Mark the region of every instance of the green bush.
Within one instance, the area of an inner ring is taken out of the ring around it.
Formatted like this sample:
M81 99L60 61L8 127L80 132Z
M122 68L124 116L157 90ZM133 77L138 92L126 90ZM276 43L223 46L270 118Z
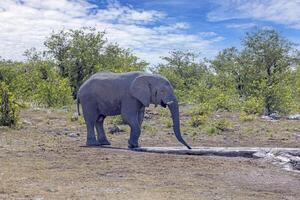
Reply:
M219 130L222 131L226 131L231 129L232 128L232 124L226 119L220 119L214 122L214 127Z
M249 97L244 101L242 102L242 106L241 110L247 114L250 115L255 115L262 114L264 109L264 103L262 99L255 97Z
M112 117L110 122L113 124L117 125L121 125L124 124L122 117L119 115L115 116Z
M248 114L244 112L241 112L240 115L240 120L245 121L252 121L257 117L253 114Z
M219 134L224 131L228 131L228 130L232 129L232 125L228 120L224 119L220 119L209 123L209 125L204 129L207 134L212 136L213 135Z
M144 123L143 122L142 129L147 132L150 136L155 136L157 132L157 128L156 127L151 125L152 124Z
M10 92L8 87L4 82L0 82L0 126L13 126L17 124L19 112L19 107L17 103L15 102L15 98L12 92Z
M189 120L189 124L193 127L198 127L205 124L207 122L208 118L210 115L212 111L212 106L208 103L202 103L204 104L200 104L190 110L191 115L191 119Z
M219 131L213 126L209 126L211 127L207 127L205 131L206 131L207 134L211 136L214 135L219 134Z
M71 103L72 101L72 93L67 79L63 79L59 77L57 77L52 80L44 80L39 82L33 98L39 105L43 105L47 107L60 107L65 106Z
M272 98L273 96L271 103L273 104L271 105L272 111L274 111L285 114L289 113L294 109L293 106L293 94L292 90L291 85L287 83L287 81L283 82L282 82L277 85L274 86L272 92L273 93Z
M231 111L235 109L236 104L233 99L233 98L230 94L226 94L226 93L221 92L217 94L215 98L212 99L212 103L214 106L216 111L217 110L222 110Z
M165 117L169 117L170 115L170 111L167 109L160 107L158 107L158 111L160 115L160 116L164 118Z
M167 118L164 123L165 124L167 128L172 128L173 127L173 123L171 119Z
M17 74L20 73L19 71L21 64L17 63L8 62L2 61L0 61L0 81L5 82L7 84L11 83L13 79L15 79Z
M24 102L31 102L34 100L33 98L37 90L37 87L41 80L39 74L38 70L33 66L29 65L31 66L23 66L23 70L20 70L20 73L16 74L16 76L12 81L11 85L10 85L18 98L20 100Z
M192 116L190 120L189 119L189 124L193 127L198 127L205 124L206 123L208 118L207 115L199 115L197 116Z
M190 110L191 115L193 116L202 115L206 115L206 116L210 115L213 110L212 105L211 105L207 102L203 103L202 103L194 107Z
M69 105L72 101L72 92L69 83L68 79L63 79L54 68L55 65L49 61L43 61L38 60L34 61L30 61L20 66L14 68L19 69L15 70L14 77L10 80L9 84L9 88L13 91L18 100L24 102L33 102L39 105L49 107L59 107Z
M211 88L208 88L207 83L208 82L204 79L200 79L196 82L195 80L195 85L190 85L191 89L182 88L182 96L184 99L184 101L196 103L201 103L205 102L208 103L211 97Z

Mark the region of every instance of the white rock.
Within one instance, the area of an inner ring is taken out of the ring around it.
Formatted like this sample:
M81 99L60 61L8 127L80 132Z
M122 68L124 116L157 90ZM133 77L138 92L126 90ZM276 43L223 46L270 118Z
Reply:
M292 114L294 115L290 115L286 118L288 119L293 120L300 120L300 114Z
M288 157L284 156L276 156L276 160L277 159L281 162L287 162L285 163L290 162L290 159Z
M31 127L32 123L31 122L25 119L21 122L26 125L30 125Z
M70 137L75 138L76 138L80 136L80 134L78 133L71 133L67 135Z
M44 200L44 198L42 197L35 197L34 200Z
M268 120L273 120L273 118L269 116L265 115L261 116L261 119Z
M266 157L266 153L267 152L259 151L253 154L254 159L255 158L262 158Z
M77 121L79 118L78 113L73 113L72 118L71 116L71 121Z

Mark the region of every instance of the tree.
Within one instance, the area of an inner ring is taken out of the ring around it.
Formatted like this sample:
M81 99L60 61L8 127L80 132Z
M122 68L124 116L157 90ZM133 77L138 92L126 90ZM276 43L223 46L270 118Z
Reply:
M293 109L293 111L300 112L300 64L298 64L292 72L292 77L291 81L292 89Z
M9 89L8 85L4 82L1 82L0 80L0 126L11 126L9 127L16 125L17 121L18 121L19 111L19 106L16 102L15 96L14 95Z
M215 59L211 61L211 66L214 71L216 75L216 80L218 80L214 83L217 84L219 88L223 88L223 90L236 90L241 98L244 94L244 84L245 76L244 72L241 67L241 56L239 51L235 47L231 47L223 50L217 55Z
M207 71L206 65L202 61L198 62L195 60L200 58L194 53L188 52L186 53L182 51L172 51L169 56L163 57L161 58L167 63L162 63L152 70L153 72L161 74L170 80L173 86L177 90L182 90L180 91L188 90L201 78L203 78L203 76Z
M44 106L50 107L56 107L68 105L72 101L71 88L69 85L69 80L60 76L57 71L54 63L48 60L41 60L41 57L35 57L28 56L33 59L26 60L28 61L22 63L18 62L4 61L0 62L0 81L8 88L6 93L13 94L10 98L15 98L19 102L23 103L32 102L37 103ZM13 108L12 104L9 108Z
M138 57L132 54L130 50L128 49L121 48L118 44L111 44L107 45L98 65L98 70L102 70L103 71L107 70L115 72L119 72L138 71L144 71L146 66L148 65L148 63L144 61L139 61Z
M60 74L64 77L68 77L70 81L73 92L74 98L76 95L76 93L83 81L87 79L90 75L96 72L96 67L99 62L101 55L104 50L104 44L107 42L104 38L104 32L95 31L95 29L91 28L81 28L83 29L65 31L63 30L58 33L54 33L48 38L44 44L48 48L47 53L51 55L55 60L58 66Z
M76 30L69 30L67 31L63 30L58 33L53 33L44 43L47 48L46 53L52 57L57 64L60 73L63 77L67 77L70 81L71 86L73 90L73 95L76 99L76 93L83 82L93 74L99 71L109 71L122 72L140 70L144 70L148 64L143 61L139 61L137 57L132 54L128 49L124 49L115 44L108 44L105 38L105 32L97 31L93 28L83 28Z
M240 98L244 103L257 101L258 102L263 102L264 112L267 116L268 115L274 112L287 112L291 109L292 95L292 85L291 80L292 76L291 69L297 59L293 46L294 45L274 30L268 30L262 29L247 33L245 37L242 41L242 48L240 52L234 47L222 50L215 59L211 61L211 66L215 73L215 81L214 85L225 93L230 94L234 97L234 87Z
M199 103L202 110L204 108L210 110L233 110L236 99L236 91L232 74L233 68L230 72L231 62L227 63L225 68L224 61L226 56L221 56L210 65L205 60L201 60L199 58L196 54L190 52L186 53L181 51L174 51L167 57L162 58L166 61L166 63L160 64L154 69L154 72L161 74L169 79L175 89L177 95L181 101ZM231 58L233 56L228 54L227 58ZM198 58L200 61L197 61Z
M293 44L283 37L277 32L274 30L263 29L248 33L242 42L243 46L243 50L241 53L244 62L241 65L243 73L246 74L244 82L245 82L244 87L247 96L261 96L264 100L265 114L268 115L276 111L281 112L287 111L289 102L291 101L291 91L289 86L287 83L289 82L291 66L294 61L293 50Z

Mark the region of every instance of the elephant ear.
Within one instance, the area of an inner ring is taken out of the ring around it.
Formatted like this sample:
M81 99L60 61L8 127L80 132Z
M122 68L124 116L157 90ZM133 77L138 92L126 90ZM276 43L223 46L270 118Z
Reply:
M146 107L148 107L150 104L151 93L150 90L150 84L148 81L148 79L149 77L143 75L135 78L131 85L129 91L130 89L130 94L137 99Z

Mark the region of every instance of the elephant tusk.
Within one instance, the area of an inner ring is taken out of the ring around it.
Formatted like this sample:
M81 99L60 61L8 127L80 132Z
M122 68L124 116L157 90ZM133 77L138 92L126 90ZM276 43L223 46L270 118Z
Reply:
M174 101L170 101L165 104L170 105L174 103Z

